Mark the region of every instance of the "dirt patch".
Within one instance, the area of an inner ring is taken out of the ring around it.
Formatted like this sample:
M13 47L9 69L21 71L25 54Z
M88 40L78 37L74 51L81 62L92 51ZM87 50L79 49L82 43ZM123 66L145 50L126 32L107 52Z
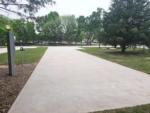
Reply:
M28 64L20 65L16 66L16 76L10 77L12 76L8 76L8 70L7 66L3 65L0 65L0 113L7 113L9 109L15 100L17 96L27 81L34 69L36 65L36 63L32 64Z

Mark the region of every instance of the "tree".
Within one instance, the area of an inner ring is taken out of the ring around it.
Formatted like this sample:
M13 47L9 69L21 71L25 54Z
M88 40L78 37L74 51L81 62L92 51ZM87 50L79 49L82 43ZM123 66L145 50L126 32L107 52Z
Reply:
M113 15L115 15L115 14L111 12L112 13L108 12L110 13L104 12L104 16L103 14L104 18L103 24L104 32L104 37L102 39L103 44L109 44L114 46L115 48L119 42L118 43L119 38L120 37L116 35L119 35L119 29L120 31L119 24L117 23L117 19L118 17Z
M86 22L85 29L87 36L86 37L87 45L91 44L94 39L97 39L99 42L100 44L100 36L101 38L100 32L104 31L103 30L103 26L102 22L103 24L102 17L102 11L104 11L100 8L98 8L97 11L93 11L91 15L88 17L86 17L86 21L84 22Z
M77 32L77 36L76 37L78 40L79 41L82 43L82 40L85 39L86 35L86 18L83 16L79 16L81 17L77 18L77 27L78 25Z
M101 38L103 33L103 17L102 19L103 10L100 8L98 8L97 11L93 11L91 15L87 17L81 16L78 18L77 17L78 27L77 37L81 37L78 39L83 40L83 38L85 42L86 40L87 45L91 45L92 41L95 39L96 39L100 42L99 43L101 42Z
M0 46L1 46L5 45L6 41L6 28L5 28L7 24L11 23L11 20L8 18L1 15L0 16Z
M98 7L97 11L94 11L90 17L90 22L91 32L95 35L93 35L95 40L96 39L97 39L99 43L99 47L100 47L101 39L102 38L104 33L102 32L104 32L103 29L103 17L102 19L103 13L103 9L99 8Z
M45 38L42 38L46 41L53 42L51 41L56 42L61 42L62 40L62 30L61 21L58 13L56 12L51 12L47 15L42 17L39 17L37 20L37 28L39 33L42 34L42 32L44 33L43 36Z
M12 28L15 36L16 36L16 40L19 44L20 43L26 44L30 42L35 43L33 42L37 39L35 39L35 34L34 23L32 22L27 22L23 20L19 20L21 19L17 20L13 20L12 24Z
M104 19L105 20L104 24L104 28L107 35L107 39L104 41L107 43L115 45L118 44L121 46L122 52L125 52L126 48L132 45L143 44L148 40L148 34L149 28L143 26L146 26L145 23L149 23L150 17L150 12L149 14L150 8L150 4L149 0L113 0L112 4L110 8L110 12L106 13Z
M61 23L64 35L64 39L70 44L71 42L75 41L76 37L77 29L77 22L75 16L71 15L73 16L62 16L61 19Z
M86 36L85 39L87 45L91 45L91 44L94 39L94 35L92 23L92 16L91 15L88 17L86 17L86 24L85 29L86 33L85 31Z
M35 24L32 22L26 22L25 25L27 35L26 36L27 40L33 43L34 44L35 43L37 39L36 38L35 28Z
M1 35L0 40L0 46L4 46L6 42L6 31L4 29L0 28L0 37Z

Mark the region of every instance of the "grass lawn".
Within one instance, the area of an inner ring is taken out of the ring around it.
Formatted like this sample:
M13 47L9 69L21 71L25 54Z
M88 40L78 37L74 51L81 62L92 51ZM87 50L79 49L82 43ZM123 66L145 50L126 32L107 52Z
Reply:
M38 62L41 57L42 57L45 52L47 48L48 47L37 47L39 48L25 49L25 51L18 51L20 50L16 51L16 59L15 60L16 64L29 64L33 63ZM7 53L2 53L4 54L0 54L0 65L3 65L7 64Z
M80 50L81 51L100 57L106 59L110 61L115 62L122 65L132 68L137 70L142 71L146 73L150 74L150 51L146 50L145 51L141 50L134 50L136 51L131 50L127 50L127 52L126 53L122 53L121 54L120 49L114 49L98 48L94 47L90 48L86 47Z

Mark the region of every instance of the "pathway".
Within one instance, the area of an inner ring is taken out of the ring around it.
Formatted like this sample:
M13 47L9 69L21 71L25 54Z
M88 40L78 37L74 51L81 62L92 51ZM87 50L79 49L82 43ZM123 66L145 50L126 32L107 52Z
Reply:
M47 51L38 65L34 71L31 77L16 100L9 112L10 113L80 113L96 111L107 109L117 108L129 106L133 106L143 104L150 103L150 76L141 72L133 70L123 66L110 62L82 52L78 51L76 47L49 47Z

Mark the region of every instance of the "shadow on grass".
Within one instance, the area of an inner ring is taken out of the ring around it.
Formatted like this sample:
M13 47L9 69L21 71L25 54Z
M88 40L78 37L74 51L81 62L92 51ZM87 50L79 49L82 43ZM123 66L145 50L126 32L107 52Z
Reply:
M148 50L142 51L144 50L131 51L130 50L125 52L124 53L118 50L112 50L114 51L110 50L112 51L105 51L104 53L113 55L117 55L121 56L119 55L128 56L130 55L135 56L142 56L143 54L146 55L150 54L150 52Z

